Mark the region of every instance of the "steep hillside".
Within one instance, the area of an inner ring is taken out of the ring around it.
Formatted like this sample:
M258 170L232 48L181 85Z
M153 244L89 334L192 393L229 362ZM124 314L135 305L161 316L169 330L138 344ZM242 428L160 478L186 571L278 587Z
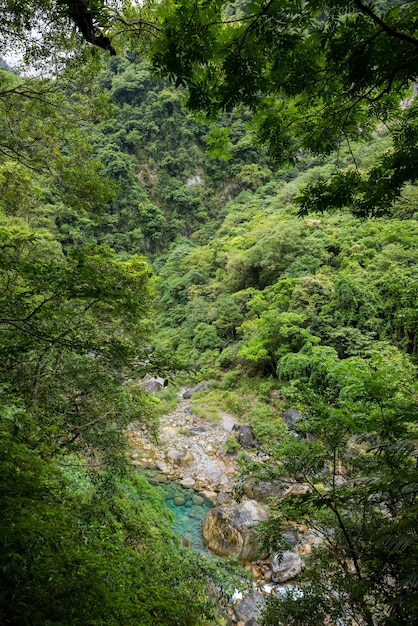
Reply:
M213 127L193 120L182 107L183 91L154 80L147 63L130 54L112 59L93 82L89 73L63 83L23 79L1 69L0 119L4 145L0 165L2 246L0 252L1 285L2 487L5 502L1 602L11 608L9 623L120 623L201 625L219 619L206 592L209 580L234 590L229 568L197 557L179 545L169 529L171 518L158 495L128 470L124 432L133 419L152 431L158 406L136 384L145 373L169 373L169 395L176 396L176 383L208 380L210 388L192 399L193 411L214 418L224 409L252 428L257 442L251 455L231 436L226 448L241 462L242 474L237 490L243 496L246 478L279 483L295 490L294 498L272 500L272 517L261 530L272 555L284 550L283 531L290 524L314 529L321 540L298 582L299 594L268 603L263 625L308 624L351 617L361 624L410 625L417 613L417 581L414 572L417 556L416 492L418 188L409 184L384 217L358 220L346 208L335 210L331 194L321 212L307 212L305 186L339 173L368 171L382 154L392 154L392 139L382 126L368 143L347 146L319 159L301 151L291 168L278 169L265 149L255 145L248 110L223 115Z

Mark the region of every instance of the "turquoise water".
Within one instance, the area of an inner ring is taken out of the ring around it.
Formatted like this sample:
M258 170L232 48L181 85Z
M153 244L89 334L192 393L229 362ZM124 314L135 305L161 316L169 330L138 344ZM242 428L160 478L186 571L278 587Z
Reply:
M171 479L157 470L147 470L146 475L150 483L154 485L158 485L164 491L165 497L165 504L174 512L176 517L172 528L181 538L191 543L191 548L204 552L208 552L204 545L200 527L200 521L209 509L213 507L212 503L192 488L185 488L181 486L179 482Z

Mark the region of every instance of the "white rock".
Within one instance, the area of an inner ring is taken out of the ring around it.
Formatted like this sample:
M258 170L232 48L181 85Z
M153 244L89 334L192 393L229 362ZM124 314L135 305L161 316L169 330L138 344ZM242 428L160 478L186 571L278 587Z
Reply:
M234 605L238 600L242 600L243 598L243 593L241 592L237 589L235 589L231 599L231 600Z
M303 562L298 553L290 551L284 551L281 559L277 554L273 555L271 562L271 566L273 573L273 582L285 582L294 578L301 572L304 566Z
M301 588L294 585L279 585L275 587L276 595L281 598L286 597L284 596L289 595L294 600L301 599L304 595L304 594Z
M182 486L187 488L192 487L195 485L196 481L191 477L185 477L184 479L180 481L180 483Z
M203 182L203 180L201 176L197 175L189 178L188 177L186 184L188 188L197 184L202 184Z

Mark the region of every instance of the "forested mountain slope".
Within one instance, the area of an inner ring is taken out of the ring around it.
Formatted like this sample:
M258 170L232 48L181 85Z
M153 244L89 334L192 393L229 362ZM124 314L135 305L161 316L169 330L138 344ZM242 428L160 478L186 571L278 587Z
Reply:
M309 488L308 493L290 502L277 502L277 517L265 529L274 550L280 543L279 530L290 521L314 526L323 537L334 537L309 565L300 584L307 595L306 605L289 597L288 604L273 600L264 624L309 624L333 614L336 620L344 611L341 607L347 602L356 618L369 623L409 624L416 610L416 536L416 402L418 222L415 218L416 188L408 188L396 208L405 218L357 220L349 213L328 213L301 218L293 201L304 182L328 166L309 169L290 182L278 181L241 194L227 205L223 222L204 246L185 239L172 246L159 273L161 312L158 339L174 351L178 360L198 377L211 380L212 390L195 405L210 415L224 408L251 425L270 461L251 464L243 454L243 474L286 482L291 476ZM296 426L283 423L284 412L298 408L299 422ZM392 609L390 620L385 614L388 604Z
M135 383L139 376L161 370L191 380L210 379L211 391L200 400L201 408L224 408L252 426L267 462L253 464L241 453L244 474L304 483L310 490L290 502L276 502L271 522L263 529L267 544L279 551L282 525L290 521L310 524L327 538L300 578L305 600L270 601L263 624L316 624L318 620L351 618L362 624L412 624L417 613L416 396L418 261L418 189L409 184L382 218L359 219L329 202L322 213L298 214L307 184L329 179L336 172L368 171L392 145L390 135L380 126L370 141L319 158L300 151L292 168L278 169L244 123L252 119L247 109L224 113L212 134L207 124L195 122L182 107L184 92L152 78L148 63L132 53L112 59L93 82L88 74L64 83L23 79L1 69L3 143L0 176L1 191L2 471L2 584L0 591L3 623L212 624L217 619L206 593L207 580L228 582L225 572L180 547L169 531L170 517L159 496L126 468L124 430L133 419L154 427L152 404ZM289 407L299 410L297 429L288 428L282 417ZM229 158L221 158L227 124L230 128Z
M194 126L181 110L177 93L166 88L157 92L165 107L155 105L155 91L146 91L154 102L146 108L141 95L136 105L148 121L156 114L161 135L153 128L147 142L121 148L135 156L139 182L155 206L153 215L163 216L158 246L144 236L140 242L149 252L158 276L158 324L154 342L162 352L171 354L172 362L196 379L210 379L212 390L196 403L196 409L213 415L222 407L234 413L239 421L249 422L271 462L253 466L243 456L243 472L275 480L292 476L312 487L306 496L280 505L273 523L266 528L266 538L276 550L280 527L290 519L316 526L326 538L332 532L336 540L317 553L301 582L308 599L306 605L271 601L264 623L312 623L331 614L340 615L346 602L356 617L368 623L409 623L416 610L416 577L410 574L416 561L416 465L415 456L418 261L417 187L406 186L397 202L386 207L386 217L362 219L328 205L328 211L299 216L306 185L330 178L335 171L370 170L391 148L391 137L382 126L370 141L320 159L301 154L292 169L275 169L264 151L255 151L238 113L232 127L238 129L230 160L209 159L204 150L203 127ZM301 416L296 439L282 420L286 409L297 407ZM130 113L125 96L117 104L119 111ZM126 81L126 70L118 78Z

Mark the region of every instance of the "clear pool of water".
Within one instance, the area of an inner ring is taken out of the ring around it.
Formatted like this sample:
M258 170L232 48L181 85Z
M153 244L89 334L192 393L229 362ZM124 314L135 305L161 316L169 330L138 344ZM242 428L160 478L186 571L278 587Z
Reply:
M159 486L163 491L165 495L165 503L175 514L175 520L173 526L173 530L183 539L187 540L193 549L204 552L208 552L204 545L200 527L200 521L209 509L213 507L212 503L192 488L184 488L179 482L169 478L157 470L147 470L146 475L151 484Z

